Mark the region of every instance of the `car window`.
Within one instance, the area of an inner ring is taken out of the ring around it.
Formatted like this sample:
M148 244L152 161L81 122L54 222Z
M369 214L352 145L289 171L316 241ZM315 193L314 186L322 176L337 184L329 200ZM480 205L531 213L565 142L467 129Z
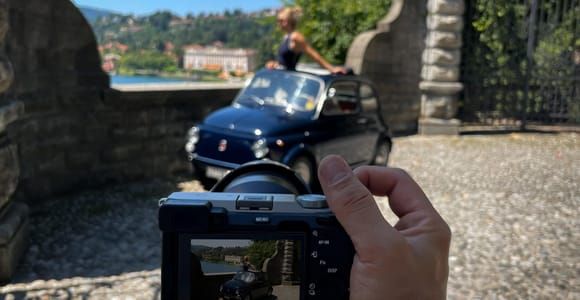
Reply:
M358 99L358 83L351 81L341 81L333 84L329 89L327 95L327 99L322 112L326 115L345 115L358 113L360 111L360 107Z
M249 283L255 281L255 274L250 272L239 272L241 273L237 273L234 278L238 280L243 281Z
M360 86L360 94L362 111L365 112L372 112L376 111L378 107L378 103L377 102L378 100L376 95L374 91L371 86L363 82Z
M304 112L308 112L312 111L316 108L321 87L321 83L317 80L298 73L276 72L267 72L257 74L245 88L240 93L234 103L245 105L254 105L280 107L284 108L289 112L293 112L297 111Z

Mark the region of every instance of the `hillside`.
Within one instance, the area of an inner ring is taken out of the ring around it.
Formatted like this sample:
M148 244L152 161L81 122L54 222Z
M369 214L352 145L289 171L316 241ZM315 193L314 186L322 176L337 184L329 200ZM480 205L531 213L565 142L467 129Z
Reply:
M216 42L222 43L225 48L250 48L258 50L258 61L262 62L273 57L273 50L279 41L281 36L275 31L275 17L273 12L268 10L252 13L244 13L236 9L236 11L227 11L221 14L212 14L188 15L182 18L167 11L162 11L146 16L138 16L118 14L113 13L104 15L91 24L100 45L112 42L117 42L128 46L130 52L146 50L165 53L170 52L177 57L181 56L183 46L195 44L202 45L210 45Z
M110 15L115 14L115 12L107 10L102 9L83 6L78 7L81 12L88 21L88 22L92 24L99 18Z

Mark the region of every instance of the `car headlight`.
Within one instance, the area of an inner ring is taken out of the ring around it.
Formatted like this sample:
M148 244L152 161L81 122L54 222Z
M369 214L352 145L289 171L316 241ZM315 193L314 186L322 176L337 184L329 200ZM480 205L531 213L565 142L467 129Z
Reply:
M258 159L264 158L269 152L269 148L268 148L266 139L263 138L258 140L253 144L251 148L254 153L255 157Z
M187 136L187 141L185 145L185 150L190 153L194 152L195 148L195 146L199 140L199 128L196 126L194 126L188 131Z

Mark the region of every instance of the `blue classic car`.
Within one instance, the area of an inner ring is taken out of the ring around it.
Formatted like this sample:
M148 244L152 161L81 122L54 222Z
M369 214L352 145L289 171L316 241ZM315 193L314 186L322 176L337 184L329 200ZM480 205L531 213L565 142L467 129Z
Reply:
M352 167L365 164L386 165L392 144L389 131L381 116L377 93L371 82L355 75L324 75L295 71L271 70L260 70L238 94L231 106L215 111L189 130L185 148L193 165L196 175L201 179L220 179L227 172L249 161L264 159L274 160L287 165L296 171L306 183L316 190L318 182L316 176L317 165L325 155L338 154L345 158Z
M225 300L230 299L242 300L263 299L271 299L273 288L271 283L266 278L266 274L262 272L245 271L236 273L233 278L220 286L219 291L221 298Z

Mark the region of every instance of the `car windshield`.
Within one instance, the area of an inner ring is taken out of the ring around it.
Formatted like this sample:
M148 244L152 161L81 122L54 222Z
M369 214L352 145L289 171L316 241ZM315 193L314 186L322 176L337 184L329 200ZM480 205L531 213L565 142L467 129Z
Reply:
M321 82L299 73L281 72L273 71L256 74L249 84L243 89L234 102L243 105L255 105L284 108L288 113L301 112L311 112L315 110L317 105L318 97L321 87Z
M239 272L241 273L237 273L234 277L234 279L246 282L246 283L250 283L254 281L255 281L255 274L250 272Z

